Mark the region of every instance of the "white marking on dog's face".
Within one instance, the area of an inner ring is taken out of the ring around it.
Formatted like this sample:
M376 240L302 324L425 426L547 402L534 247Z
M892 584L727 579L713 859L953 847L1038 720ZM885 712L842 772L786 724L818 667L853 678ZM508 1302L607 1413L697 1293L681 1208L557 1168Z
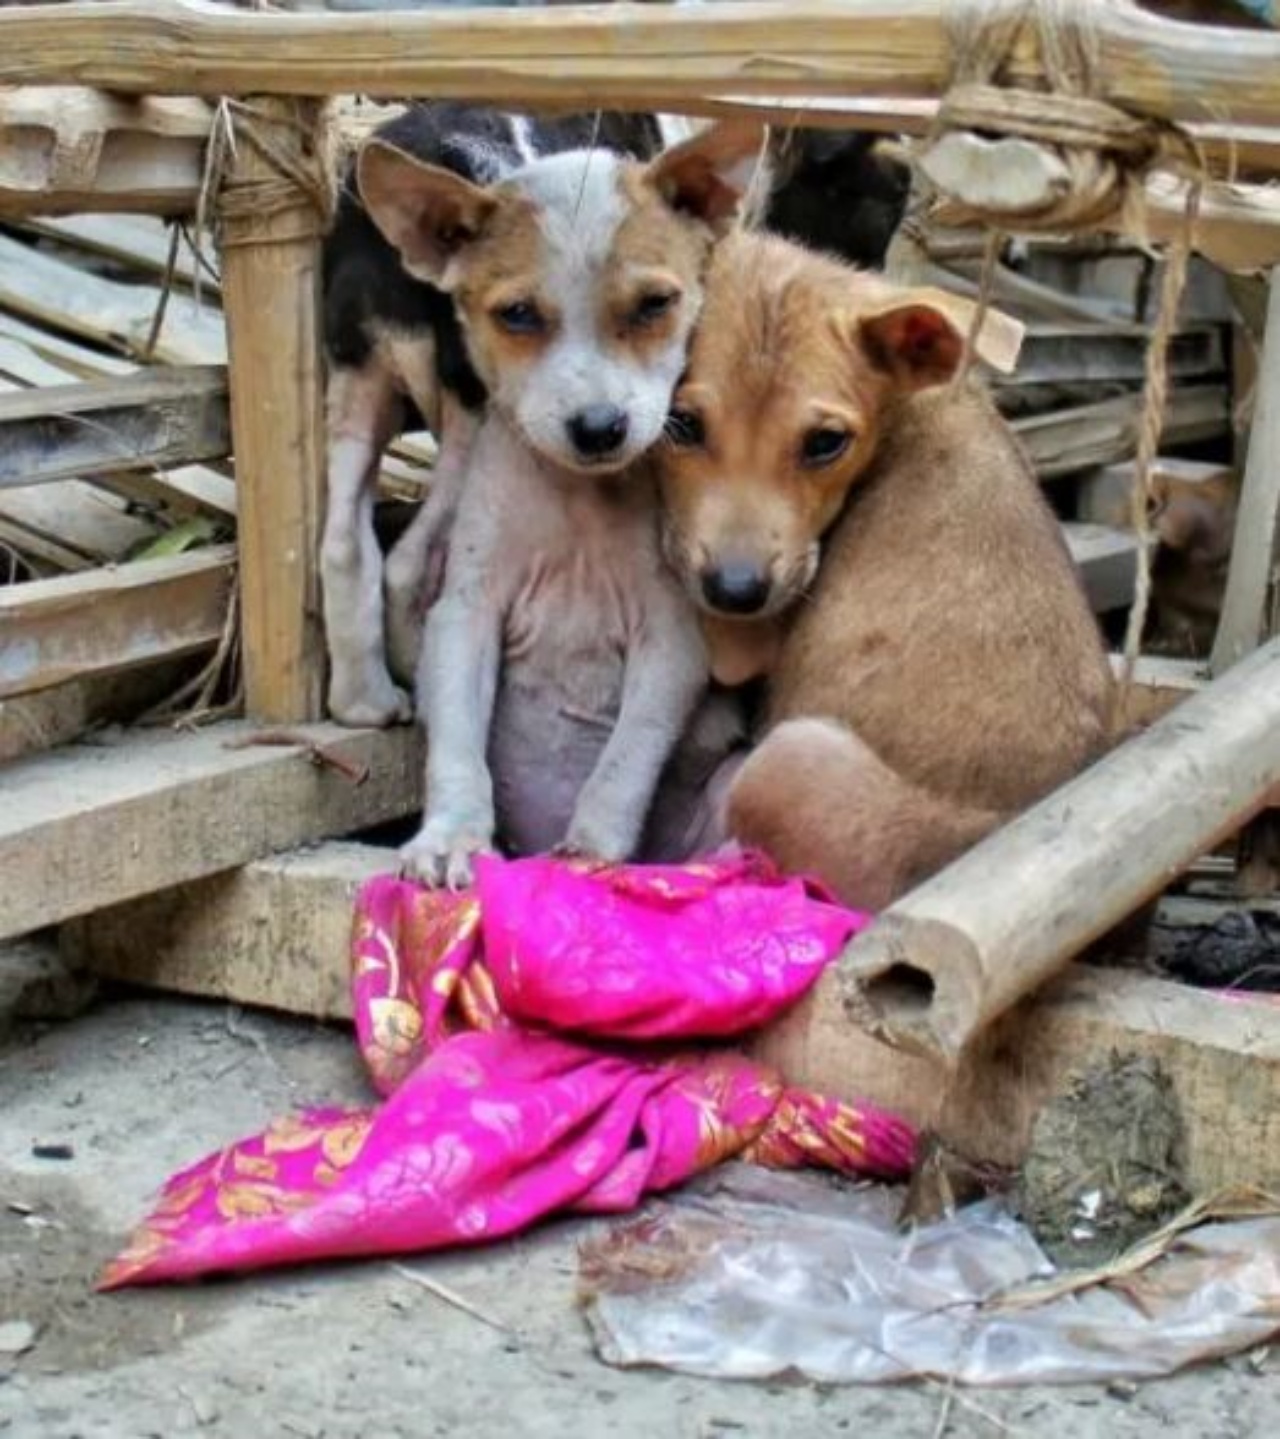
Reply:
M511 175L495 191L503 212L459 259L447 282L456 295L475 362L495 404L541 455L559 467L590 474L614 473L631 463L660 438L701 299L700 275L711 237L702 225L668 205L653 187L639 178L639 168L611 153L576 151L544 158Z

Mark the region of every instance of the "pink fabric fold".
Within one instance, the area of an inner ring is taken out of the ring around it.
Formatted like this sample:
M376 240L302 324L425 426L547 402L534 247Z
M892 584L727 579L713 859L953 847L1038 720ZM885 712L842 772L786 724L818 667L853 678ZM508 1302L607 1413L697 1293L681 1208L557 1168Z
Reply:
M803 994L866 917L840 908L812 885L782 877L757 858L738 856L677 868L627 867L605 870L549 859L482 861L475 892L462 896L434 893L390 876L372 879L359 894L353 936L353 994L358 1043L385 1104L367 1111L310 1110L204 1159L168 1182L155 1209L102 1279L106 1288L325 1258L413 1251L498 1239L558 1212L620 1212L732 1155L782 1167L815 1162L846 1172L901 1176L913 1161L915 1135L894 1116L791 1089L772 1071L728 1050L690 1049L691 1042L744 1033L778 1015Z

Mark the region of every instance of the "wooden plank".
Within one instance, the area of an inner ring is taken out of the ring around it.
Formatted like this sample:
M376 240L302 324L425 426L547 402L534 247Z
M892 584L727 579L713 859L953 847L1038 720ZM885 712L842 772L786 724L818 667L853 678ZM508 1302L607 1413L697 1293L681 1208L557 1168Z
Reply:
M159 538L160 531L152 520L132 511L127 499L77 480L67 480L30 489L0 488L0 517L15 531L21 531L31 541L42 541L82 557L89 566L122 562L145 545Z
M794 1082L851 1100L870 1100L901 1110L917 1123L939 1126L947 1139L997 1163L1017 1163L1025 1150L1033 1118L1044 1101L1064 1088L1073 1072L1114 1054L1151 1054L1167 1068L1184 1111L1192 1182L1205 1190L1230 1182L1280 1183L1280 1009L1224 1001L1134 972L1076 968L1016 1010L954 1077L881 1044L850 1023L843 1011L838 978L830 974L802 1004L762 1033L752 1050ZM63 929L63 945L74 960L109 978L249 1005L259 1005L323 1019L350 1018L349 944L355 891L365 879L397 867L393 850L332 842L315 849L261 860L240 869L96 913Z
M304 95L360 94L393 98L417 94L570 107L671 108L711 93L925 97L939 94L949 78L948 8L942 0L847 0L843 3L729 3L675 7L646 5L567 6L531 13L498 9L431 10L366 15L249 13L176 0L121 0L109 6L87 3L0 11L0 84L33 85L78 82L129 93ZM1229 115L1236 124L1280 125L1280 36L1167 23L1132 6L1096 6L1093 10L1104 67L1104 96L1125 109L1166 119L1204 120L1206 113ZM1014 80L1040 78L1043 71L1029 38L1019 42L1009 67Z
M169 225L162 220L146 216L111 213L62 216L35 215L23 220L22 231L52 238L86 252L135 267L152 278L162 278L169 270L171 237ZM205 296L216 299L220 291L219 280L201 265L188 239L180 238L173 266L174 278L190 289L198 279Z
M1095 613L1102 614L1128 607L1133 601L1137 577L1138 545L1134 535L1102 525L1068 522L1062 526L1068 547L1081 575L1090 604Z
M1236 503L1238 485L1234 471L1229 465L1185 460L1172 457L1158 457L1153 464L1152 486L1159 503L1166 504L1171 500L1200 498L1216 508L1228 509ZM1078 479L1075 486L1078 517L1085 522L1119 528L1131 528L1133 491L1137 479L1135 462L1127 461L1103 467Z
M1214 674L1222 673L1258 644L1264 634L1275 627L1277 599L1275 571L1280 548L1280 265L1271 272L1266 330L1255 389L1256 398L1225 594L1210 664Z
M22 316L93 339L127 354L144 358L160 296L158 287L129 285L97 276L0 234L0 303ZM176 292L171 296L151 359L164 364L225 364L226 346L222 317L207 305L198 307L191 296Z
M1193 232L1195 250L1223 270L1250 273L1280 265L1280 195L1273 186L1220 183L1206 184ZM1147 185L1143 220L1150 240L1165 244L1177 237L1185 224L1187 184L1169 175L1157 175Z
M1162 890L1167 882L1262 810L1280 781L1280 638L1265 644L1206 689L990 836L887 909L849 946L840 965L848 1007L870 1031L918 1052L953 1062L984 1028Z
M1142 398L1135 393L1064 410L1015 419L1012 423L1040 477L1048 479L1130 458L1135 450ZM1170 395L1162 438L1166 445L1187 444L1228 433L1231 425L1229 395L1224 387L1210 385L1178 387Z
M325 653L321 623L318 561L324 497L326 448L321 340L321 221L300 191L296 202L263 214L224 214L223 284L231 347L230 383L239 507L240 580L247 712L255 718L276 721L316 720L323 712ZM320 114L314 102L256 101L261 114L277 122L274 139L300 165L305 165ZM271 178L276 172L254 145L241 144L230 183L251 185Z
M1068 1088L1072 1076L1115 1055L1156 1059L1170 1077L1185 1126L1187 1171L1192 1188L1201 1193L1236 1184L1280 1185L1280 1006L1216 996L1135 972L1077 965L998 1021L952 1071L881 1044L851 1023L844 1009L840 974L830 971L809 996L757 1039L752 1051L795 1083L851 1100L862 1099L894 1109L975 1158L1014 1166L1024 1158L1035 1118L1045 1103Z
M193 662L189 658L159 663L126 674L100 675L73 681L30 695L0 701L0 765L66 744L101 726L129 722L172 695L188 676Z
M0 395L0 488L44 483L92 474L110 474L225 457L231 448L226 373L222 367L193 367L176 369L156 368L119 380L24 390Z
M332 841L317 848L270 857L238 869L103 910L66 927L62 939L69 956L104 976L130 983L330 1019L350 1019L349 948L355 891L366 878L398 869L395 850Z
M28 694L78 678L119 671L207 648L223 633L235 564L235 547L226 545L167 558L139 561L113 568L0 588L0 698Z
M202 100L148 97L133 99L66 85L46 88L0 91L0 217L20 216L35 211L48 215L99 210L142 211L162 215L194 213L203 177L205 143L211 126L212 108Z
M27 350L34 359L52 364L64 372L63 383L72 378L90 379L99 376L131 374L137 367L119 356L72 341L61 335L26 323L12 314L0 312L0 337L11 344L15 342ZM52 383L56 381L23 376L19 371L12 371L15 377L30 383ZM7 357L14 352L6 350Z
M234 748L263 731L238 721L190 733L135 731L111 746L74 746L7 766L0 817L0 938L26 932L244 864L268 854L400 817L420 806L424 750L416 726L387 731L356 731L328 725L308 726L296 733L338 761L347 772L309 761L306 749L252 744ZM354 783L350 772L366 771L366 782Z
M1209 682L1207 667L1196 661L1153 656L1139 656L1126 708L1126 722L1137 728L1145 728L1203 689ZM1115 654L1110 657L1113 670L1118 679L1124 673L1123 655Z

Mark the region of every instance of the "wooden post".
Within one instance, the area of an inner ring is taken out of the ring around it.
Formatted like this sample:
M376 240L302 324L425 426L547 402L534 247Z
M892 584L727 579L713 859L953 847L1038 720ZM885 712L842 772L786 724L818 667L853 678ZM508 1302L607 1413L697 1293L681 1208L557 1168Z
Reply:
M326 219L312 196L281 173L318 174L315 153L323 110L319 101L261 99L235 109L235 152L222 193L223 296L228 328L233 446L239 498L239 543L247 714L262 721L291 722L322 717L324 653L319 603L318 557L324 498L325 455L320 337L321 236Z
M1280 556L1280 266L1271 273L1267 319L1261 358L1257 368L1255 405L1226 591L1210 666L1215 677L1241 659L1275 628L1276 569Z

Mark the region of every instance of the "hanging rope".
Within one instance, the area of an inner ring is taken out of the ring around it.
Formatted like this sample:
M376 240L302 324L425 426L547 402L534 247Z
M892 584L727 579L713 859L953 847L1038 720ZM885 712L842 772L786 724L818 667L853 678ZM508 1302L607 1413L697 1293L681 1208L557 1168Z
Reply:
M1109 226L1145 240L1145 184L1153 168L1174 169L1188 177L1187 204L1180 232L1169 248L1154 329L1149 343L1139 424L1132 516L1138 547L1138 575L1111 718L1113 734L1122 727L1150 602L1155 498L1153 476L1168 394L1167 347L1176 327L1203 187L1204 167L1191 139L1173 124L1131 115L1104 99L1098 14L1121 0L958 0L948 20L954 66L932 131L914 158L923 189L922 203L931 224L983 227L988 233L975 312L957 382L963 384L973 357L974 340L991 299L1000 245L1007 233L1069 234ZM1019 61L1033 46L1040 73L1033 85L1016 79Z

